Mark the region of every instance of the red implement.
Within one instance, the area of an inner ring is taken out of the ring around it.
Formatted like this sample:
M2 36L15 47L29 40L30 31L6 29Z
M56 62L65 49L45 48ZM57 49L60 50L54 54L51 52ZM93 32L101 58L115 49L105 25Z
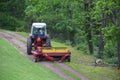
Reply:
M65 47L37 47L37 49L33 51L30 52L33 54L33 55L36 62L42 60L42 59L46 59L52 61L56 60L53 58L61 58L59 59L61 63L62 62L67 59L69 63L70 61L70 56L71 52Z

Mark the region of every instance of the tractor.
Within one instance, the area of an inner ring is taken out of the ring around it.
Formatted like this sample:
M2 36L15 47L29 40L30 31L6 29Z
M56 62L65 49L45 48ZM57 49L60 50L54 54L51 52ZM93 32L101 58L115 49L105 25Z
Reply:
M65 60L68 60L66 61L70 62L70 57L71 53L68 49L67 47L53 47L51 46L51 42L50 38L47 33L46 24L47 23L32 23L31 32L29 36L29 38L27 38L27 53L28 55L32 54L34 57L34 61L37 62L41 60L46 59L52 61L56 60L54 59L56 58L60 58L59 62L61 62Z

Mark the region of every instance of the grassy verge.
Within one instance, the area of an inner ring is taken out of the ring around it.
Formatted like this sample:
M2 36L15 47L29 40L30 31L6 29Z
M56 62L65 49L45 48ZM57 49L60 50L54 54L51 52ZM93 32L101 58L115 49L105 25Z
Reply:
M109 67L98 67L85 65L81 64L71 63L66 63L67 65L71 67L75 70L82 74L86 77L90 79L91 80L120 80L120 75L118 75L118 71L117 68Z
M26 44L26 41L22 40L17 38L17 40L18 40L23 43Z
M16 32L16 33L25 37L28 37L29 35L29 33L23 32Z
M17 50L5 40L1 38L0 39L0 80L63 80L63 78L62 78L58 75L52 72L52 71L45 67L41 65L39 65L35 63L31 62L25 58L20 54L19 54Z

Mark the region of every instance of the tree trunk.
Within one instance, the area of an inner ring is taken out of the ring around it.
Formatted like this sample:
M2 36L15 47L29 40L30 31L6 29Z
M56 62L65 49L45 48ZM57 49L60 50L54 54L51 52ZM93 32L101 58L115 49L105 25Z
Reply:
M90 16L88 16L89 14L89 4L90 4L88 0L85 0L84 3L84 5L86 13L86 18L85 27L85 31L87 39L88 47L90 54L93 54L93 49L92 36L90 22Z
M117 21L117 17L115 15L117 14L117 10L114 10L113 13L115 14L110 14L110 18L113 24L117 27L119 27L119 25ZM118 60L118 66L120 69L120 41L118 39L117 44L117 48Z
M104 45L105 43L104 42L104 38L102 32L100 34L100 41L98 54L98 58L103 58Z
M101 30L100 35L100 41L98 54L99 55L98 58L103 58L104 45L105 44L104 40L104 36ZM102 27L105 27L106 25L106 18L105 20L106 16L104 12L102 15L103 20L102 21Z
M120 69L120 42L118 42L117 45L118 57L118 66Z
M93 48L92 37L91 30L86 30L88 31L87 34L87 41L90 54L93 54Z

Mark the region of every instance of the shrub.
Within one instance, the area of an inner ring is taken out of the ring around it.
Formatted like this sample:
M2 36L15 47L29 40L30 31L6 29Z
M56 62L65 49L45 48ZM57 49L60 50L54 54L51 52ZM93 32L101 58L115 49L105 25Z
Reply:
M24 21L21 21L16 18L4 13L0 13L0 19L1 25L0 23L0 28L10 30L15 31L18 30L16 31L23 30L24 30L25 25L26 25Z

